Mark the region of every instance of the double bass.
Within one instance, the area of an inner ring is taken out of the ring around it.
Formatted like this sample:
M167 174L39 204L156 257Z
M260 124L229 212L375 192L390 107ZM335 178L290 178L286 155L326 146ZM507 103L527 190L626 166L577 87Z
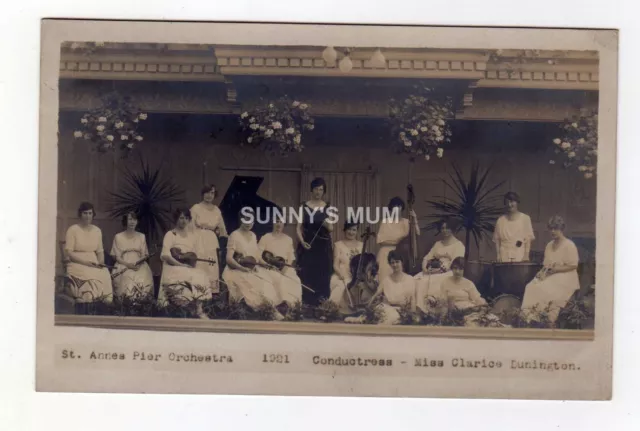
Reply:
M396 249L401 255L408 256L408 267L404 269L409 275L414 275L421 271L421 267L418 252L417 234L415 222L410 215L413 211L413 207L415 203L415 196L412 184L407 184L407 208L409 215L409 235L397 244Z
M361 237L363 243L361 253L353 257L350 262L350 268L352 279L346 290L351 307L357 311L367 306L367 305L377 290L378 286L378 282L376 278L378 270L378 263L374 254L365 252L369 238L377 236L368 225Z

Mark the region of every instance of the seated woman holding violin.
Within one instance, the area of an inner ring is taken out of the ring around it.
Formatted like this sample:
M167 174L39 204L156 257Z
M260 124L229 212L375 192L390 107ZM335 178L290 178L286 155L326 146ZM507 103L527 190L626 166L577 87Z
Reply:
M131 295L136 292L143 294L153 294L153 278L152 273L147 261L150 256L144 234L135 230L138 224L138 216L133 212L129 212L122 217L122 224L125 230L115 235L110 254L117 263L115 265L111 275L113 282L115 297Z
M353 279L351 272L350 263L354 257L362 254L363 242L357 239L358 223L345 221L343 229L345 235L345 239L338 241L334 244L334 260L333 264L334 272L331 277L330 286L331 293L328 299L337 304L342 314L351 314L355 305L354 300L347 288Z
M212 264L216 261L199 258L195 252L198 238L189 227L191 220L191 215L188 209L177 208L174 214L175 228L167 232L164 237L161 258L163 265L160 290L158 299L160 302L169 301L178 305L185 305L191 301L196 301L197 307L197 314L202 318L207 318L203 310L202 303L212 297L211 284L207 273L195 266L199 261L206 261Z
M295 255L292 238L283 232L284 224L281 220L275 220L273 226L273 232L265 234L259 241L258 246L260 251L261 261L265 264L272 267L270 275L275 285L278 295L277 306L283 304L288 307L292 307L298 302L302 302L302 285L300 279L296 274L295 259Z
M268 269L269 265L265 265L260 259L261 255L256 236L251 230L254 222L249 223L244 219L244 215L240 212L240 227L229 236L226 255L226 266L223 272L222 277L228 288L230 300L240 301L244 300L247 306L255 310L265 303L269 303L275 307L280 304L281 300L272 272ZM276 309L275 320L283 320L284 316Z

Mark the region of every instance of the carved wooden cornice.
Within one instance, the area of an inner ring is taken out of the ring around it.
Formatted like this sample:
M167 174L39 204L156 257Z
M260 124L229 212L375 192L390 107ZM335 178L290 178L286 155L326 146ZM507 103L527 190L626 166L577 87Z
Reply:
M225 82L225 77L249 75L332 77L446 79L477 81L477 87L502 88L518 88L597 91L599 78L597 53L552 51L527 53L514 50L497 53L479 50L383 49L387 64L383 67L373 67L369 61L374 49L356 48L350 53L354 68L348 73L342 73L336 65L328 66L322 58L323 47L264 47L138 44L133 49L121 44L111 44L107 47L99 47L72 49L68 45L61 51L60 78L92 79L210 81Z

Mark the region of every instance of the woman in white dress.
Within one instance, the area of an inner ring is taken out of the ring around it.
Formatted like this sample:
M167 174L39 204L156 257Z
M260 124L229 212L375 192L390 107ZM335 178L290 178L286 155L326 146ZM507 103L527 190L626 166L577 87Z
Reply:
M171 254L171 249L179 249L181 253L195 253L197 242L197 237L189 227L191 216L189 209L178 208L174 213L175 228L167 232L164 237L161 258L163 265L160 290L158 299L161 303L168 301L178 305L185 305L192 301L196 301L198 317L207 318L203 310L203 302L211 298L210 283L207 273L200 269L178 260Z
M416 233L420 235L420 229L418 225L416 213L412 210L409 215L410 219L404 218L398 215L398 219L382 220L377 235L377 243L379 247L377 258L379 269L379 280L383 280L393 272L391 267L388 262L388 256L391 251L395 250L398 243L408 236L410 232L410 223L414 223ZM388 207L393 216L394 210L400 213L404 211L405 205L403 200L399 197L395 197L390 200Z
M415 276L417 283L417 306L422 310L426 312L430 308L429 303L435 300L443 300L446 298L441 291L440 286L445 279L452 276L452 272L450 266L454 259L459 258L464 258L465 252L465 245L454 236L454 232L458 230L459 224L456 219L448 219L440 222L438 228L442 239L436 242L427 255L423 258L422 265L422 272Z
M517 209L520 202L519 196L514 192L505 193L504 202L507 210L506 214L499 217L496 223L493 238L496 248L498 262L516 262L529 261L531 244L535 238L530 217Z
M77 303L93 302L99 298L107 302L111 302L113 291L110 275L104 263L104 250L101 230L96 226L92 224L95 214L94 206L88 202L82 202L78 209L78 215L80 222L69 227L67 231L64 245L65 257L68 262L66 269L68 275L75 282L71 284L72 294Z
M547 225L553 239L545 247L543 268L533 280L527 284L521 308L529 319L536 318L531 308L536 307L537 311L542 311L550 305L549 318L552 322L556 321L560 311L567 303L576 290L580 289L577 271L579 260L578 252L574 243L564 235L565 223L562 217L554 216L549 221Z
M216 187L213 185L206 185L201 189L202 201L194 205L190 209L194 228L198 239L196 247L196 254L200 257L216 261L215 265L204 262L197 262L196 267L204 271L208 274L211 285L210 289L214 294L219 292L219 281L220 272L218 260L219 237L227 237L227 233L225 225L220 209L213 203L218 194Z
M400 323L400 316L398 309L409 304L411 312L416 312L416 280L410 275L404 272L403 264L401 256L395 250L391 250L387 257L389 266L392 268L392 273L380 282L377 292L374 294L369 303L372 304L379 296L383 297L382 303L378 305L384 312L384 316L382 320L379 324L386 325L394 325Z
M112 272L113 275L120 274L113 279L114 296L129 296L135 293L142 294L153 294L153 278L151 270L146 261L136 265L138 261L148 256L149 252L144 234L140 232L136 232L138 221L137 215L133 212L129 212L123 216L122 223L126 230L115 235L110 254L116 262Z
M223 272L223 279L229 290L229 299L237 301L243 300L250 309L256 310L266 303L276 306L280 304L280 297L275 283L271 276L270 271L258 265L251 268L245 267L237 260L241 257L252 259L257 263L261 262L261 255L256 236L251 230L254 222L249 223L240 213L240 227L233 232L229 237L226 256L226 266ZM276 309L275 314L275 320L283 320L284 316Z
M352 280L350 266L351 259L362 252L363 243L357 239L358 224L353 222L345 221L343 230L345 234L345 239L334 243L334 255L333 266L334 272L331 277L330 284L331 293L328 299L338 305L341 313L348 314L352 312L352 305L353 298L350 298L347 287Z
M259 251L261 258L265 251L269 252L277 258L279 257L283 259L285 265L280 269L275 268L270 271L270 279L274 282L278 295L276 305L286 304L287 307L292 307L297 303L302 302L302 287L300 279L297 274L294 266L295 260L295 255L292 238L283 232L284 228L284 224L282 220L274 220L273 227L273 232L263 235L258 244ZM264 264L268 263L261 259Z

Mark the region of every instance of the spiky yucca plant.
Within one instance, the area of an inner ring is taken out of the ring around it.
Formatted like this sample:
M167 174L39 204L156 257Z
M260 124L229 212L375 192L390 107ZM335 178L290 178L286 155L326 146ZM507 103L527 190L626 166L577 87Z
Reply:
M439 195L433 200L426 201L436 209L437 213L428 215L428 217L437 220L426 226L427 230L436 230L440 222L449 219L457 219L461 224L460 228L465 230L465 259L468 259L470 242L472 235L478 248L482 239L489 238L494 229L496 220L504 212L501 203L501 197L493 193L505 183L504 181L491 185L488 184L487 179L493 167L482 170L478 162L474 162L468 179L464 178L459 167L454 162L451 166L454 172L449 174L449 179L443 180L445 187L454 193L454 200Z
M140 157L140 164L138 169L132 169L127 166L124 170L124 185L119 191L110 193L110 201L112 208L108 211L112 217L119 218L130 212L136 213L138 217L138 230L144 233L150 243L155 243L165 232L171 228L171 208L182 203L184 192L168 178L162 178L159 169L153 169Z

